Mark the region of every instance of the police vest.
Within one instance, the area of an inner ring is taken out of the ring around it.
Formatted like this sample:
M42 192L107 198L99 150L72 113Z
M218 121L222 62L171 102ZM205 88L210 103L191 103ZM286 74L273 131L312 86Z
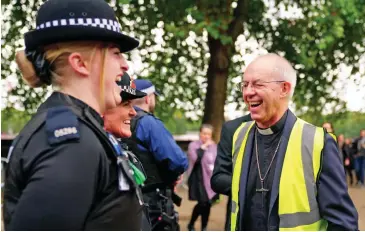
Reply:
M327 226L327 221L321 218L317 201L316 202L317 188L316 183L321 167L322 152L324 145L324 140L325 134L323 128L316 127L298 118L297 118L290 135L281 172L279 188L279 193L278 214L280 219L279 230L309 230L313 231L326 230ZM232 152L233 158L232 202L231 221L231 231L236 230L239 207L239 187L245 148L250 130L254 127L254 121L250 121L242 124L235 132L233 139L233 148Z
M138 125L139 120L143 117L147 115L154 116L147 112L141 110L137 111L137 115L131 121L131 128L132 136L131 138L121 139L121 141L125 143L131 151L135 154L142 164L146 174L147 178L144 184L147 186L153 184L158 184L163 183L163 179L161 175L159 167L156 160L153 155L149 150L148 146L142 141L138 139L136 133ZM147 150L142 150L138 148L138 144L142 146Z

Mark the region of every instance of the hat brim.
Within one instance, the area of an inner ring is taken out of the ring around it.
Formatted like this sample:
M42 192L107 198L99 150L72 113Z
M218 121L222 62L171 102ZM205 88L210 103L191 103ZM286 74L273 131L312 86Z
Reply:
M36 48L41 47L55 43L73 41L94 41L109 42L114 43L119 46L121 52L124 53L132 50L139 46L139 41L131 37L118 32L99 27L85 26L76 25L74 26L63 26L40 29L28 32L24 35L25 41L26 49L31 50L38 49Z
M132 100L135 99L145 97L147 94L143 92L136 89L132 88L129 86L124 86L124 88L122 90L120 95L122 99L122 101Z

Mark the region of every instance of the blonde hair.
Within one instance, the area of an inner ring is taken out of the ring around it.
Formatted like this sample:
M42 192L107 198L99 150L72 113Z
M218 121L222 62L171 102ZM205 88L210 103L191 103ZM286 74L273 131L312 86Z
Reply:
M102 62L102 66L100 70L99 88L99 103L100 107L104 110L106 110L105 99L105 80L104 75L105 65L105 61L106 55L108 51L108 49L107 47L103 49L102 54L101 60Z
M101 109L105 109L105 95L104 97L105 89L104 84L105 58L108 51L108 47L104 43L92 41L79 41L75 42L66 42L49 45L44 48L45 54L45 59L49 62L50 66L51 82L54 87L59 88L64 84L66 80L64 77L67 73L68 66L68 57L71 53L75 52L79 52L83 56L91 63L94 57L97 48L103 49L101 51L102 56L101 58L100 85L99 98L99 102ZM24 50L17 52L16 57L16 62L22 74L22 77L29 86L33 88L40 87L46 84L44 80L43 80L37 75L33 65L27 58Z
M66 42L49 45L44 48L45 54L45 59L49 62L50 66L51 80L52 85L57 86L61 86L64 80L64 79L61 77L65 75L68 67L68 56L74 52L78 52L90 60L90 63L94 56L95 52L98 47L101 47L102 43L96 42L84 41L76 42ZM36 73L32 63L27 58L25 54L24 50L16 52L16 62L22 74L22 76L26 83L31 87L40 87L46 84Z

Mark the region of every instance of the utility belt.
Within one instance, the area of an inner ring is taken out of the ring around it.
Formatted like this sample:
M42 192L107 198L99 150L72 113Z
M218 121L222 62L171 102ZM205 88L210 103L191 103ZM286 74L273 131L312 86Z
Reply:
M156 189L165 189L167 188L166 184L162 183L152 183L154 184L149 184L142 187L142 192L143 194L148 193L155 192Z
M166 184L159 183L157 184L150 184L142 188L143 197L146 207L151 227L151 230L166 231L172 231L179 230L179 226L178 221L179 220L178 213L174 209L174 203L180 206L181 202L181 198L173 192L171 188L166 186Z
M145 186L142 187L142 192L144 196L153 196L154 194L159 196L162 198L167 198L171 199L174 204L178 206L181 206L182 198L173 191L172 188L163 183L155 183L153 184L149 184Z

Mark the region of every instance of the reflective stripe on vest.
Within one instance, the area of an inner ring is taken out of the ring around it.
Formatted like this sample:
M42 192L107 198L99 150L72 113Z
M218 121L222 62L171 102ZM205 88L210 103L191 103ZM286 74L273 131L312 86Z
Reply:
M252 120L251 122L247 122L242 124L235 132L233 139L233 173L231 193L232 200L231 211L231 231L236 230L237 219L239 208L238 202L239 202L238 198L239 192L239 186L241 173L241 169L243 160L243 155L248 136L248 133L254 124Z
M279 188L279 207L278 212L280 220L279 226L280 230L325 230L327 227L327 222L321 218L316 198L317 191L316 186L316 182L321 165L322 151L324 144L324 133L323 129L309 124L298 118L294 126L290 135L286 152L281 173ZM249 122L242 125L236 130L233 142L234 152L233 169L232 194L232 203L231 230L235 230L237 225L239 185L240 178L245 146L247 141L248 134L254 123Z

